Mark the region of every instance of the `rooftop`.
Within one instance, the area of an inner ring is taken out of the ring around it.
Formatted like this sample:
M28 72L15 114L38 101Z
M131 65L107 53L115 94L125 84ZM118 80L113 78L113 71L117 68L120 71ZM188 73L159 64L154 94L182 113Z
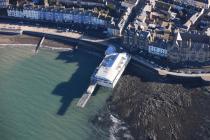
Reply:
M113 82L111 81L115 81L114 80L121 70L121 68L125 65L129 58L130 57L126 54L128 53L113 53L113 54L105 56L105 57L100 65L98 70L95 76L97 78L103 79Z

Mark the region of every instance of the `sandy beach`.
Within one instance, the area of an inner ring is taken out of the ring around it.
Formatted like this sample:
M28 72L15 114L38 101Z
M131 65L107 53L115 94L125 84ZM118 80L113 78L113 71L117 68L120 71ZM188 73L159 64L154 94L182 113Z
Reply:
M41 37L37 37L25 35L0 35L0 45L11 44L20 44L25 45L23 44L28 45L37 44L39 42L40 38ZM72 46L71 45L60 42L55 41L53 40L45 39L44 44L43 42L43 47L56 50L70 50L74 47Z

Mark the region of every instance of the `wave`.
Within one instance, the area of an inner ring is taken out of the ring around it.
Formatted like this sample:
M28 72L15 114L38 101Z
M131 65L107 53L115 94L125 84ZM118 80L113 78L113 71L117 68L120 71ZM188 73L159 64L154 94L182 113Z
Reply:
M133 136L132 136L126 123L114 116L115 115L110 114L110 119L112 122L112 124L109 129L109 139L112 140L119 140L123 139L130 140L134 140Z

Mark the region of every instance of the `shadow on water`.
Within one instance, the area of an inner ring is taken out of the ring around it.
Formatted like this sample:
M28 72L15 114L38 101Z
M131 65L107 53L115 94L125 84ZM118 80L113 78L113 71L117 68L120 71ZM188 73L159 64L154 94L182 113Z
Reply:
M64 115L71 103L73 99L78 98L80 98L82 95L86 90L89 84L91 75L94 71L97 66L100 62L101 61L100 58L98 58L89 54L75 50L77 51L70 51L60 52L56 59L57 60L62 60L66 62L64 63L77 63L78 67L77 69L71 77L67 82L63 82L57 85L53 91L52 94L63 97L62 98L61 101L62 104L57 112L58 115Z

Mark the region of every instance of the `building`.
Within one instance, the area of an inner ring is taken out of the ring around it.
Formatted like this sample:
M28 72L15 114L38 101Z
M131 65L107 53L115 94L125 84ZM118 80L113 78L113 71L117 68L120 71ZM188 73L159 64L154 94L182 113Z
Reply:
M195 6L193 7L208 9L210 6L210 0L175 0L175 1L188 5Z
M168 47L168 44L169 46L168 42L167 42L163 40L159 40L154 42L150 44L149 43L148 49L148 53L154 55L162 57L167 58L168 54L168 49L167 51Z
M105 7L105 0L58 0L58 2L66 5L70 5L83 6L99 7Z
M112 36L119 36L120 34L120 29L119 28L114 25L116 24L110 24L107 29L108 34Z
M199 23L199 27L202 29L206 29L206 28L210 27L210 10L208 13L204 14Z
M62 9L54 9L53 14L54 12L54 21L57 22L63 22L64 18L63 20L63 16L64 14Z
M124 14L119 21L117 27L118 25L120 35L122 35L123 30L125 26L132 11L132 9L128 7L127 9L126 7L126 10Z
M66 9L63 11L63 21L69 23L69 22L73 22L73 14L72 10Z
M189 20L184 24L184 28L187 32L189 30L191 26L195 24L199 18L203 15L204 11L204 9L202 9L201 12L198 12L191 16Z
M151 32L146 31L142 31L135 28L134 26L130 25L129 25L127 29L124 31L123 40L123 44L125 48L131 51L144 50L148 51L148 46L151 41L152 41L152 37L150 33Z
M129 54L125 53L112 53L107 55L106 55L101 63L98 68L95 75L94 76L94 80L98 82L96 83L99 84L99 85L111 88L114 88L116 84L120 78L125 69L129 62L131 58L131 56Z
M34 8L29 5L30 6L27 6L23 7L22 11L23 9L22 13L23 11L23 18L34 19L38 20L39 18L39 13L40 15L39 9L35 8Z
M85 10L83 9L75 8L67 9L63 8L49 7L45 8L43 7L39 7L28 5L21 8L22 7L9 6L7 10L7 12L8 16L21 18L25 18L35 20L41 20L55 22L75 23L76 24L86 24L97 27L100 26L100 27L104 27L106 28L110 22L111 19L110 16L100 11Z
M168 58L170 62L174 63L178 63L195 62L202 63L210 61L210 37L206 35L197 34L181 33L181 34L178 32L171 46L168 47Z
M21 7L10 6L7 8L7 12L8 16L20 18L24 18L28 19L37 20L47 21L59 23L68 23L72 24L83 25L83 24L88 26L88 28L97 29L99 28L104 30L108 32L103 32L113 36L121 36L124 30L124 28L128 20L130 13L131 15L132 8L130 7L125 7L121 6L121 1L109 0L67 0L66 2L72 3L71 4L72 8L56 7L57 6L49 7L44 7L32 5L27 5L25 4ZM96 6L92 7L92 5L101 5L98 7ZM73 5L78 5L79 3L79 6L74 7ZM136 0L130 0L130 1L134 2ZM104 9L101 6L105 5ZM81 4L87 6L80 6ZM82 8L77 8L79 7L84 7ZM115 8L117 7L118 9Z
M0 8L7 8L9 4L9 0L0 0Z

